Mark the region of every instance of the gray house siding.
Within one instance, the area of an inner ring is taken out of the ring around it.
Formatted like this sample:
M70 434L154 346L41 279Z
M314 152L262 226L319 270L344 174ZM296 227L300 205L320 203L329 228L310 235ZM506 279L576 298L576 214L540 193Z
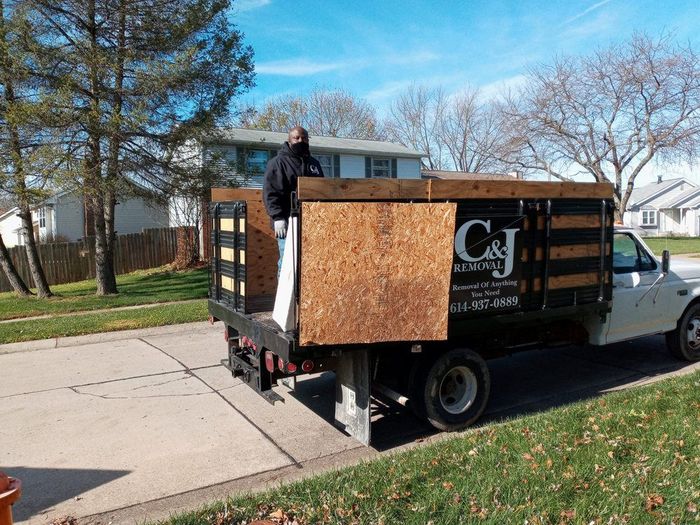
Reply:
M365 178L365 159L361 156L352 156L340 155L340 168L341 178Z
M419 160L415 159L411 159L397 158L397 169L400 177L405 178L421 178L420 168L420 164Z
M142 198L131 198L119 203L115 210L115 230L120 234L140 233L143 229L168 227L169 222L168 217L168 211L166 207L149 202Z
M57 199L53 209L54 226L53 235L64 240L70 241L74 241L84 236L84 220L83 216L84 210L82 198L75 193L62 195Z
M206 148L203 155L204 161L221 175L223 179L231 182L236 186L257 188L262 187L264 177L262 173L249 171L247 175L241 175L238 169L246 166L245 158L248 151L252 149L268 152L268 159L276 154L276 150L265 147L255 148L248 148L230 145L213 145ZM367 160L373 157L363 155L335 154L328 152L315 152L312 147L312 155L328 155L332 157L333 168L334 172L339 170L341 178L365 178L367 173ZM387 155L377 155L373 158L388 159L392 174L399 178L420 178L420 159L398 158Z

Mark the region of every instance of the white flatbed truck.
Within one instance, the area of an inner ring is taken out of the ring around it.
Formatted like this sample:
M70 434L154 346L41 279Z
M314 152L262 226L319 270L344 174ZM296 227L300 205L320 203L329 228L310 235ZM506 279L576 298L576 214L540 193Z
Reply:
M480 181L301 179L293 204L295 224L286 242L293 258L288 315L283 328L272 316L277 286L277 246L262 205L261 190L212 189L210 320L224 322L229 353L223 364L271 403L282 398L273 391L278 381L330 369L336 373L335 424L367 445L371 440L370 399L374 392L402 403L440 430L459 430L475 422L487 406L491 385L487 360L520 350L567 344L600 345L665 333L669 350L678 359L700 360L700 264L671 261L667 252L658 260L635 230L613 226L612 186L601 184Z

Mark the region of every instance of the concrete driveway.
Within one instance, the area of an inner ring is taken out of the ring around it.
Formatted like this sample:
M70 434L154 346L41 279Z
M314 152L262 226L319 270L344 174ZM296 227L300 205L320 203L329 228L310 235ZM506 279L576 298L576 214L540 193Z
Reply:
M332 426L334 376L329 373L299 381L295 392L279 389L286 402L272 407L218 364L226 351L222 325L194 324L17 345L0 345L0 469L23 480L23 497L14 507L15 522L37 524L68 515L81 518L82 523L131 523L164 518L235 492L254 490L358 461L375 455L444 437L417 421L406 409L389 404L374 404L373 446L367 449ZM665 352L661 336L604 348L582 347L529 352L491 362L492 398L483 421L488 423L680 373L687 373L700 366L676 361Z

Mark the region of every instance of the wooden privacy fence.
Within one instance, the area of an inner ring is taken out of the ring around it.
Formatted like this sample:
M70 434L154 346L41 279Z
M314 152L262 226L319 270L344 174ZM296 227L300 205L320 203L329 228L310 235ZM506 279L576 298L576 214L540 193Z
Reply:
M118 235L115 244L115 274L128 273L135 270L156 267L173 262L177 254L178 240L178 228L162 228L160 229L145 229L142 233ZM37 246L44 271L50 285L95 278L95 249L94 236L85 240L76 242L43 244ZM18 272L30 288L35 286L30 273L24 246L17 246L8 250ZM4 273L0 270L0 292L12 291Z

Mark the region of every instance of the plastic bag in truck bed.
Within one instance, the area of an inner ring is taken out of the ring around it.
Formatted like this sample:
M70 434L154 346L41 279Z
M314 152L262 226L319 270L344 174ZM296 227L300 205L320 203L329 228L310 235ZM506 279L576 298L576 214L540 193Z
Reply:
M294 298L296 251L298 248L298 221L296 217L290 218L290 226L288 229L285 246L276 294L273 312L273 319L285 332L295 327L295 302Z

